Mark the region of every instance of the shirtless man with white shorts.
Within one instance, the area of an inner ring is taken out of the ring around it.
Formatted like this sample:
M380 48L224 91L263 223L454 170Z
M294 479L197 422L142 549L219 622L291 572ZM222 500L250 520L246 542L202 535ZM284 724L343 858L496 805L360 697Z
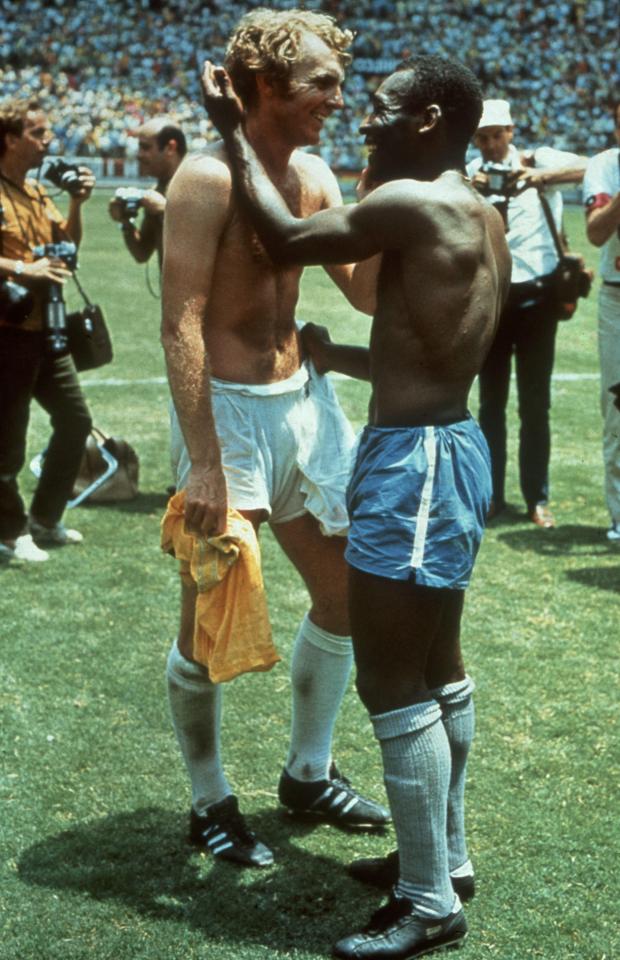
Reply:
M280 803L292 811L307 812L347 826L381 826L390 820L386 809L359 796L332 764L331 745L334 722L348 681L352 659L346 596L346 566L343 555L347 525L345 498L352 434L331 387L303 360L295 317L302 267L275 267L233 197L231 172L223 145L217 142L203 154L185 159L169 188L164 238L162 338L178 424L173 426L173 447L182 447L177 485L185 490L185 521L188 532L204 537L224 533L228 507L234 507L256 527L269 521L277 541L302 576L312 604L298 631L292 658L293 713L290 748L279 786ZM343 106L341 88L352 34L339 29L331 18L310 12L257 10L243 18L230 41L226 63L247 112L246 134L298 217L342 203L336 180L321 159L296 148L318 143L325 118ZM191 838L213 854L251 867L272 864L273 853L247 829L220 759L221 685L211 683L207 669L191 659L196 587L182 581L181 627L168 660L168 685L173 722L192 782ZM372 272L338 265L326 269L356 307L372 312Z

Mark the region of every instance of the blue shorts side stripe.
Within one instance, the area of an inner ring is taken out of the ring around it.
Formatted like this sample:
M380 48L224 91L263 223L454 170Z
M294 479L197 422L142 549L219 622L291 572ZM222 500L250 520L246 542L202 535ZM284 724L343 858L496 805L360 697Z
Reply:
M424 448L428 464L426 476L420 498L420 504L416 520L415 532L411 562L411 567L415 569L423 565L429 517L432 503L432 495L436 465L436 445L434 427L425 427Z

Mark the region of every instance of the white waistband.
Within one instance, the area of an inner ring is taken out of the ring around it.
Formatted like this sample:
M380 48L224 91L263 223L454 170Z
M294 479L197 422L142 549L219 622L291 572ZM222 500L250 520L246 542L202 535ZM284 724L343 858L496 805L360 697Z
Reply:
M211 386L213 393L235 393L253 396L271 396L295 392L299 391L309 380L310 374L305 363L287 379L263 384L243 384L211 377Z

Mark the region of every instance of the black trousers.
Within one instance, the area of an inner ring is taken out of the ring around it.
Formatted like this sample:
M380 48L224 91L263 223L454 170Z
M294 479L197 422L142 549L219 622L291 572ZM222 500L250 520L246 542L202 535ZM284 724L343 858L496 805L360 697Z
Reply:
M506 410L509 394L512 356L515 360L520 425L519 442L519 475L522 494L528 510L548 501L549 490L551 379L554 361L557 320L552 318L553 312L548 291L544 282L513 284L494 342L479 375L479 392L480 400L479 421L488 443L491 456L494 503L500 507L505 501L505 481L507 458Z
M27 430L31 400L35 399L50 416L52 434L29 512L38 521L50 527L60 520L71 493L80 464L86 440L92 425L90 416L71 357L50 358L44 355L42 334L11 327L0 327L0 540L12 540L27 531L27 514L17 486L17 477L25 462Z

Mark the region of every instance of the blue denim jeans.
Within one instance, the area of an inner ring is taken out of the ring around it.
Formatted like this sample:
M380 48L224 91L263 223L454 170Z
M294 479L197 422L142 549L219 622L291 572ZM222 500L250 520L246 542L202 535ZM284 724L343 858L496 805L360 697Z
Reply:
M27 530L27 513L18 489L17 477L25 462L27 432L30 404L34 398L49 415L52 433L29 512L41 523L51 526L60 520L71 493L79 468L86 440L92 425L90 416L71 357L50 358L44 355L42 334L13 327L0 327L0 540L13 540Z
M543 286L538 287L533 283L513 284L495 339L479 375L480 410L479 422L487 440L491 456L493 500L500 507L505 501L505 481L507 458L506 410L509 394L512 358L515 362L520 424L519 445L519 474L521 491L528 510L547 502L549 494L549 467L551 446L549 414L551 405L551 378L554 362L557 320L552 319L548 290Z

